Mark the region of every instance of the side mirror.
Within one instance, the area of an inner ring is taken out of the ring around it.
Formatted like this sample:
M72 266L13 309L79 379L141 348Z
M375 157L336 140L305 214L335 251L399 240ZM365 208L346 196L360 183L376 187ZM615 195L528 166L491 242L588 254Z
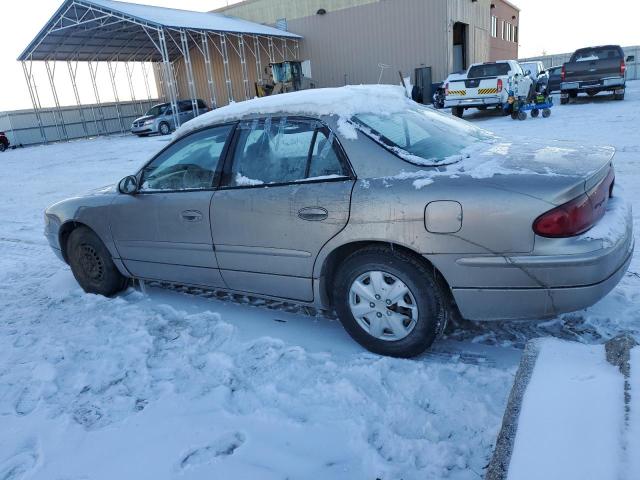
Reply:
M635 56L633 55L629 55L628 57L627 55L626 62L632 63L630 62L635 62Z
M122 179L118 184L118 191L123 194L134 195L138 190L138 182L137 177L131 175Z

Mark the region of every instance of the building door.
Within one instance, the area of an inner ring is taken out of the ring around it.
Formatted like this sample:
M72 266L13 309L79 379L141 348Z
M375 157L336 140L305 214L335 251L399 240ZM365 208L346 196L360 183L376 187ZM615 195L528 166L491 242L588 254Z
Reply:
M426 104L431 104L431 98L433 94L432 89L432 76L431 67L420 67L415 69L415 84L418 88L420 93L421 99L421 103Z
M467 66L467 33L468 25L460 22L456 22L453 27L453 72L456 72L466 70Z

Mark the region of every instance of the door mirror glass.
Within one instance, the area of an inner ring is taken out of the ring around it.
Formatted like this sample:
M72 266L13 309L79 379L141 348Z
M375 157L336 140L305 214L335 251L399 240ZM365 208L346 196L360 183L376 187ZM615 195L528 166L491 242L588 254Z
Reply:
M124 178L119 182L118 187L119 192L123 194L131 195L135 194L138 190L138 185L137 178L131 175Z
M626 58L626 62L635 62L635 57L634 55L630 55Z

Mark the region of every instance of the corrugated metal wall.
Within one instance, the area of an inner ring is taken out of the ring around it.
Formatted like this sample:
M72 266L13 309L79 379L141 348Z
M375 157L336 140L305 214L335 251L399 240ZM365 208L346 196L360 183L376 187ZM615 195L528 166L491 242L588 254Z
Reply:
M640 79L640 60L639 56L640 52L640 46L630 46L628 47L622 47L625 53L625 57L631 55L635 56L635 62L627 62L627 80L635 80ZM521 58L520 61L542 61L547 68L561 65L566 62L568 62L573 52L567 53L549 55L525 58Z
M100 107L96 105L84 105L81 109L77 107L63 107L61 111L65 124L65 131L58 122L54 109L43 109L40 113L47 142L53 142L98 135L122 133L121 118L125 133L129 131L132 121L148 110L156 101L138 101L136 102L123 102L119 104L119 110L120 116L118 116L118 106L114 103L105 104ZM0 131L5 131L12 145L29 145L44 143L36 116L32 109L0 113ZM81 111L84 116L87 133L84 129L81 115Z

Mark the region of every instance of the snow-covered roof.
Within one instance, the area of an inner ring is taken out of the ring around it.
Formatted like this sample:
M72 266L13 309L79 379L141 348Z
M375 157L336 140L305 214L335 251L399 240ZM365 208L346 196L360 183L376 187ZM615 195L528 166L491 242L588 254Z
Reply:
M312 89L259 98L232 104L222 107L202 115L186 123L174 134L176 138L184 135L194 130L218 123L238 119L251 114L269 115L283 113L291 115L308 115L316 117L335 115L342 119L348 119L359 113L376 113L385 114L403 111L417 105L407 97L403 87L390 85L358 85L333 88Z
M217 13L192 11L136 4L112 0L65 0L60 7L17 60L77 60L81 61L98 60L135 60L140 61L159 60L157 29L185 29L197 31L255 35L296 39L303 38L296 34L272 27ZM180 52L174 42L168 41L169 55L173 58Z

